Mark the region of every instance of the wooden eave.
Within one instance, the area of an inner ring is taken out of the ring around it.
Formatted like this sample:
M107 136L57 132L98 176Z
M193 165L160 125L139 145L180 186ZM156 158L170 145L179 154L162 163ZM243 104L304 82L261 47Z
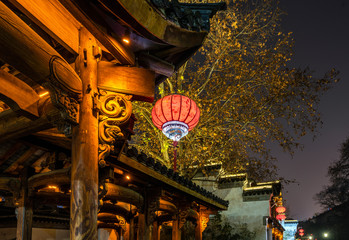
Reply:
M191 31L180 27L174 23L165 19L163 15L161 15L157 9L150 5L148 1L140 0L136 0L132 1L128 0L98 0L99 3L108 11L120 20L124 24L131 28L141 36L143 37L162 44L166 44L182 48L187 48L201 45L208 31Z
M180 194L184 193L187 197L196 201L204 205L208 205L216 210L227 210L227 204L223 205L223 204L216 201L209 197L203 195L192 189L181 184L153 169L143 164L132 158L126 156L126 155L122 154L118 160L116 158L112 158L110 162L114 165L114 164L118 167L125 169L131 173L143 178L147 179L147 181L156 183L168 190L172 192L177 192Z

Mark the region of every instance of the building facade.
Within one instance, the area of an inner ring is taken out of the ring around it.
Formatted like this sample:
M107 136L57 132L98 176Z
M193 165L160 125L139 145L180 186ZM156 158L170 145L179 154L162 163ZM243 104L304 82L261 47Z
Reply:
M200 176L195 177L195 182L225 200L230 202L227 210L221 213L227 220L230 223L246 224L249 231L254 232L256 240L282 240L284 229L281 224L276 218L276 211L275 213L276 203L281 199L281 184L279 181L262 183L256 183L249 181L246 174L233 174L229 175L224 175L217 178L213 176L208 177Z

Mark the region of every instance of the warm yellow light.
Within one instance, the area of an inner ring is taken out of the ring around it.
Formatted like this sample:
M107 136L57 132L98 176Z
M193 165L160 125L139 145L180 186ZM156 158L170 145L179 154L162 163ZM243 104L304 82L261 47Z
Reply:
M328 233L325 233L323 234L326 239L328 237Z
M126 179L129 180L132 178L128 175L126 175Z
M43 97L49 94L49 92L47 91L39 95L39 97Z
M129 39L125 38L123 38L122 41L128 44L130 43Z
M48 188L51 189L57 189L57 186L51 185L49 185Z

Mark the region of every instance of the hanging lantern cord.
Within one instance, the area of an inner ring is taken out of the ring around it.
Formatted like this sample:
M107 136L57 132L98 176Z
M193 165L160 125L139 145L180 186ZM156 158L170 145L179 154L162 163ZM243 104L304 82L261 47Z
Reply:
M174 172L176 172L177 166L177 151L178 141L173 141L174 151L174 165L173 169L174 167Z

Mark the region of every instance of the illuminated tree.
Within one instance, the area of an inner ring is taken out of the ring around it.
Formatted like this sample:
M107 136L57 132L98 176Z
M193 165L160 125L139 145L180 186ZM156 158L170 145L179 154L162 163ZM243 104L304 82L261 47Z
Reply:
M211 22L210 32L204 45L196 55L171 78L160 85L158 97L177 92L194 99L201 111L200 123L179 143L179 166L182 173L191 176L204 165L220 162L226 172L247 172L256 179L265 179L274 174L276 167L267 144L275 141L286 151L290 152L299 145L298 138L310 132L314 132L321 122L317 108L321 95L330 88L337 73L333 70L320 79L313 77L310 70L289 69L285 66L291 58L293 49L293 41L291 33L284 33L279 29L280 18L283 13L278 6L278 2L273 0L250 1L236 0L228 4L228 10L217 14ZM138 121L136 125L137 134L132 143L141 150L168 165L172 165L172 143L157 129L151 124L151 104L136 103L134 106Z

